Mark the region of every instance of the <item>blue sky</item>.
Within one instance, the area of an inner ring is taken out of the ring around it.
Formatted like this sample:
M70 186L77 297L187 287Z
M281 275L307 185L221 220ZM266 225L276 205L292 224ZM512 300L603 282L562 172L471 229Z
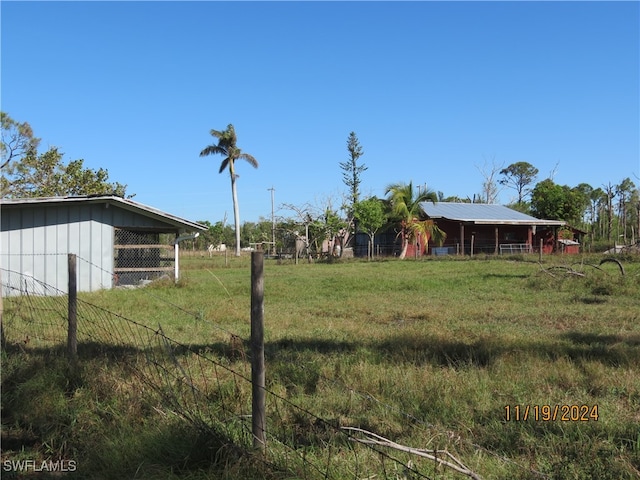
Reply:
M362 176L361 194L382 196L389 183L413 181L449 196L471 197L482 190L482 169L526 160L540 170L538 181L553 175L554 182L572 187L584 182L596 187L630 178L640 185L640 11L638 2L19 2L1 2L1 108L15 119L30 122L43 147L59 146L67 161L83 158L87 167L108 169L111 180L126 183L135 200L191 220L233 221L229 175L217 173L222 157L199 158L199 151L215 140L208 132L234 123L240 148L261 162L257 171L244 162L237 164L241 222L271 216L271 187L275 188L276 215L293 216L282 204L339 205L346 190L338 163L349 159L345 141L354 130L365 152L359 161L369 168ZM503 189L499 199L506 204L515 197L515 190Z

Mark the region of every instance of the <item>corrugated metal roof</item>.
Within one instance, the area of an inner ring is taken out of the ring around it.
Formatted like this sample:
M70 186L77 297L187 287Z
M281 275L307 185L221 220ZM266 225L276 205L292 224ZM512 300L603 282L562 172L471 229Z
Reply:
M504 206L495 204L482 204L439 202L434 203L426 202L421 205L429 217L433 219L441 218L455 221L468 222L479 224L511 224L534 225L550 225L561 226L566 224L563 221L538 219Z
M4 206L38 205L49 204L78 203L107 203L119 206L127 210L136 212L143 215L157 219L177 227L189 230L195 230L206 231L207 227L195 222L190 221L134 201L120 197L111 195L89 195L86 196L46 197L11 199L1 199L0 204Z

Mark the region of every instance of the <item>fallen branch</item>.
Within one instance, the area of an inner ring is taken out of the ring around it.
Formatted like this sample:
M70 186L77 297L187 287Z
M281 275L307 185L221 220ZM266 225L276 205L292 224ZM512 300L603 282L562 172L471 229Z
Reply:
M433 460L443 466L450 468L475 480L481 480L480 476L472 471L446 450L433 450L421 449L405 446L392 441L374 433L355 427L340 427L344 430L351 432L355 432L363 434L366 438L357 438L353 436L349 436L350 440L367 445L375 445L387 447ZM448 457L449 461L439 457L440 456Z
M592 264L579 263L575 263L571 265L579 265L583 267L590 267L600 271L603 271L600 267Z
M554 278L557 276L550 272L546 269L540 264L541 271L544 273L545 273Z
M623 266L621 262L619 260L612 258L606 258L601 260L599 265L610 262L613 263L617 264L621 272L621 275L625 276L625 271Z
M573 275L583 277L585 277L585 274L577 271L572 268L564 266L552 266L547 269L545 269L540 263L540 267L543 272L555 278L556 277L554 274L549 271L553 269L556 270L562 270L565 274L569 275Z
M585 277L585 274L572 269L568 269L566 273L572 275L583 277Z

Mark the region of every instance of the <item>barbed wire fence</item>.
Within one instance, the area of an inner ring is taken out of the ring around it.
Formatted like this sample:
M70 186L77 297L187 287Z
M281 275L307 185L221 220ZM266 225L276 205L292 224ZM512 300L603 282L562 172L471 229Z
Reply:
M78 298L76 307L78 353L79 361L92 354L113 355L154 395L155 410L163 416L172 415L189 423L198 429L224 438L246 453L253 455L274 471L292 472L305 478L344 478L345 471L352 472L352 478L431 478L444 466L468 478L481 478L460 462L446 449L411 449L361 428L343 424L339 418L325 418L292 402L282 390L264 386L267 414L263 433L266 448L258 456L255 447L255 433L252 429L251 372L252 350L247 351L241 337L208 320L206 324L227 339L226 348L187 345L167 336L160 325L150 326ZM0 268L4 301L3 330L3 346L10 346L16 354L32 352L64 353L68 339L69 303L66 294L28 275ZM509 459L417 418L377 399L371 394L359 392L342 381L315 372L323 383L346 392L352 402L398 414L406 420L408 430L418 430L421 438L444 439L440 443L453 450L482 451L540 478L545 475L515 463ZM143 288L144 293L164 302L169 313L183 315L196 321L206 321L201 314L174 304ZM295 366L303 373L307 368L303 363Z

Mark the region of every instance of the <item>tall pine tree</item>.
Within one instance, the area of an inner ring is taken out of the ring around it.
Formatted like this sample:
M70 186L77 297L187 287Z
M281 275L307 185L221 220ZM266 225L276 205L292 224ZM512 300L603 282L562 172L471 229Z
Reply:
M349 226L349 232L357 233L357 221L354 216L355 206L359 202L360 192L359 187L361 183L361 174L368 168L363 164L359 165L358 160L364 153L355 132L350 132L347 142L347 149L349 153L348 160L339 164L343 174L343 181L348 189L348 202L344 205L347 215L347 223ZM350 239L348 237L346 243L349 243Z
M358 160L364 153L355 132L350 132L347 142L347 147L349 154L349 159L344 162L340 162L340 167L343 173L343 181L349 190L349 196L348 215L351 219L353 215L353 207L359 200L360 192L359 187L361 183L361 174L368 169L364 164L358 166Z

